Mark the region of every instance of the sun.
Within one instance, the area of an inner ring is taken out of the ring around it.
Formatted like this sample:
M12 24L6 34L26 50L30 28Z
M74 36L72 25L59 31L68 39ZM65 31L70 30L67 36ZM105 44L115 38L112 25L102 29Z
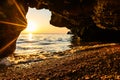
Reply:
M28 24L26 30L25 28L25 32L29 33L33 33L37 31L37 24L36 26L35 22L31 21L28 21Z

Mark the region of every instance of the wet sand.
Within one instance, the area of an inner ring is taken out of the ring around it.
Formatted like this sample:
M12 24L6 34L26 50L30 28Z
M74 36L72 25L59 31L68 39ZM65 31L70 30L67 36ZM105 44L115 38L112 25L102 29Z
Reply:
M29 57L24 55L18 55L14 56L14 61L18 61L16 62L15 62L10 66L0 66L0 79L2 80L6 79L7 80L11 79L16 80L20 79L25 80L29 80L27 79L34 80L99 80L110 79L115 80L113 79L119 80L120 78L120 45L118 44L113 43L109 44L102 44L87 46L78 46L66 51L63 52L53 53L57 55L53 58L43 59L45 58L38 55L30 55ZM25 62L21 60L23 59L21 58L29 60L27 62ZM30 60L27 59L31 58L30 59ZM21 61L19 61L20 59ZM31 60L32 59L34 60Z

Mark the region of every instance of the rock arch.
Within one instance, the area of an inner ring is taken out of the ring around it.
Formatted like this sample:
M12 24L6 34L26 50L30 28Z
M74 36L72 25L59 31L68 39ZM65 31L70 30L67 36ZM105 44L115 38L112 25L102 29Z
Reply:
M119 4L120 6L120 0L88 0L90 1L82 0L2 0L0 3L0 58L2 58L9 55L15 50L16 40L20 33L26 26L27 24L26 19L25 17L28 10L28 7L34 7L37 9L43 9L41 8L49 9L52 13L52 15L50 23L53 25L61 27L66 27L71 30L72 33L77 36L81 37L81 40L86 41L120 41L119 35L120 33L120 9Z

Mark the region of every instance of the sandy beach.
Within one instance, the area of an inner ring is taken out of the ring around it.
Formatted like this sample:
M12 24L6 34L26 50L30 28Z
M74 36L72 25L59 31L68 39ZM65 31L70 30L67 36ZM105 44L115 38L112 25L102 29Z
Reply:
M119 80L120 78L120 45L116 43L110 43L106 44L102 44L86 46L80 46L74 47L71 49L63 52L53 53L57 55L53 58L45 59L43 59L45 58L38 55L31 55L27 56L23 55L17 55L13 56L14 58L13 64L9 66L2 66L1 64L0 75L0 79L3 80L43 80L107 80L105 79ZM27 59L28 61L26 62L22 61L22 59ZM58 54L60 56L62 57L57 57ZM31 61L31 58L32 59L34 60ZM11 59L13 59L12 57ZM30 60L28 60L29 58Z

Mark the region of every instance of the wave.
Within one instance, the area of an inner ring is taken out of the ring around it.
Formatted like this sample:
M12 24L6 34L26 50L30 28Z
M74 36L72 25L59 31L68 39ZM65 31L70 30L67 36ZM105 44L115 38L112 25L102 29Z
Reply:
M54 44L56 43L39 43L39 45L49 45Z
M25 34L21 34L18 40L17 41L17 47L16 52L20 52L21 50L21 53L34 53L32 52L37 53L43 51L54 52L63 51L69 49L69 45L71 45L71 35L63 34L33 34L30 38L29 35Z

